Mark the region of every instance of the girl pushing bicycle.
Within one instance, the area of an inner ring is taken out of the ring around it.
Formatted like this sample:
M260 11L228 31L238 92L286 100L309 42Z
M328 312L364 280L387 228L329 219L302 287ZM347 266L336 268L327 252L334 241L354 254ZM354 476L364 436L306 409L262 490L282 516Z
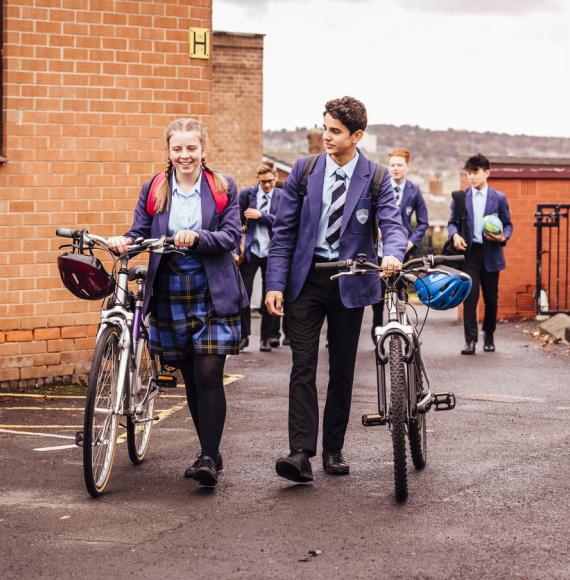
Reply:
M178 119L169 125L165 134L168 162L165 171L143 184L130 230L122 236L109 238L109 247L120 254L138 238L173 236L175 246L185 253L150 254L143 313L150 313L150 348L160 359L162 364L180 369L185 383L188 404L201 447L197 460L186 470L185 475L206 486L215 486L223 465L219 448L225 422L226 406L223 378L226 355L239 353L240 329L240 309L248 305L247 295L232 253L239 243L241 228L236 185L232 179L210 169L204 160L207 138L206 128L201 122L191 119Z

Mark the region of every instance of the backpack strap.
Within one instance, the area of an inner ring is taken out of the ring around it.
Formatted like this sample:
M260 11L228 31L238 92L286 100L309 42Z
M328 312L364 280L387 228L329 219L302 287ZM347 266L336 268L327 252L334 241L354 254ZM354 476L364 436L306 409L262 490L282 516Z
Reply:
M308 157L307 161L304 168L302 177L298 189L297 193L301 199L306 195L308 178L312 172L319 156L319 153Z
M455 210L457 218L459 222L459 233L464 239L466 236L466 196L464 190L457 190L452 192L452 197L455 203Z
M156 215L156 193L159 187L165 179L166 177L164 172L160 172L154 176L151 182L149 194L147 198L146 209L148 215L152 218Z
M211 190L218 213L220 216L229 203L229 197L228 192L224 190L220 191L216 189L215 180L213 173L203 168L203 171L209 186Z
M375 218L380 190L381 186L386 174L386 168L376 163L376 167L370 188L372 215L373 237L375 247L377 248L378 242L378 225Z
M227 191L219 191L216 189L214 175L210 172L204 169L203 170L207 182L212 192L213 198L219 215L220 216L229 203L229 197ZM156 192L165 179L165 173L162 172L155 175L152 180L146 206L146 210L151 219L156 215Z

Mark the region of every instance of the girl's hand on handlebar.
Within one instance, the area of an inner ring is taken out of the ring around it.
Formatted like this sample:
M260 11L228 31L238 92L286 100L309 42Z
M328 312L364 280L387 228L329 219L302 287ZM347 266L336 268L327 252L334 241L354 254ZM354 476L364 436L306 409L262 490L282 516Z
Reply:
M124 236L116 236L114 237L108 238L107 242L108 242L109 247L113 252L117 254L121 254L127 252L128 246L132 243L131 239Z
M192 247L197 244L199 239L199 235L196 231L190 230L179 230L174 237L174 244L176 248L183 247Z
M383 270L380 276L387 277L392 276L402 269L402 263L398 259L393 256L386 256L382 258L381 266Z

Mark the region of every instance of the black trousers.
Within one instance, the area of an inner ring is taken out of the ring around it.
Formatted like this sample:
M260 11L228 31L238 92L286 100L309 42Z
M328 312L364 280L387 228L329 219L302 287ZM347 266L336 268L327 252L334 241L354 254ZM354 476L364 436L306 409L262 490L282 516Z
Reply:
M330 281L331 272L326 270L317 271L312 268L297 300L287 304L288 330L291 343L293 364L290 378L289 397L289 441L291 450L301 448L314 456L316 452L319 416L316 377L320 334L323 323L326 317L328 328L329 381L323 420L323 449L334 451L342 449L350 412L355 362L364 308L347 309L341 302L338 281Z
M242 262L240 270L249 299L251 299L253 288L254 279L258 269L261 269L262 279L262 303L260 311L261 313L261 340L265 341L274 336L280 337L280 319L272 317L267 311L264 302L266 283L266 276L267 258L260 258L251 253L251 260ZM249 337L251 333L251 310L249 306L241 310L241 338Z
M472 289L464 304L464 332L466 342L478 341L477 306L481 290L482 290L485 309L484 310L483 331L487 334L495 333L498 305L499 272L488 272L484 266L483 246L479 244L472 244L463 269L472 279Z

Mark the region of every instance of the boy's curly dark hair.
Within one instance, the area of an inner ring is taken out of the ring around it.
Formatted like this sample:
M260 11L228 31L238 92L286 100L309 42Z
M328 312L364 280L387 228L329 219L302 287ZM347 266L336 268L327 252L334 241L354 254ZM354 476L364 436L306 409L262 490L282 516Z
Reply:
M330 114L333 118L338 120L348 128L351 134L359 130L365 131L367 124L367 114L366 109L363 103L355 98L349 96L345 96L339 99L335 99L328 101L325 105L325 110L322 115Z
M489 160L485 156L479 153L470 157L469 157L465 163L464 168L465 171L476 171L479 169L490 170L490 164Z

